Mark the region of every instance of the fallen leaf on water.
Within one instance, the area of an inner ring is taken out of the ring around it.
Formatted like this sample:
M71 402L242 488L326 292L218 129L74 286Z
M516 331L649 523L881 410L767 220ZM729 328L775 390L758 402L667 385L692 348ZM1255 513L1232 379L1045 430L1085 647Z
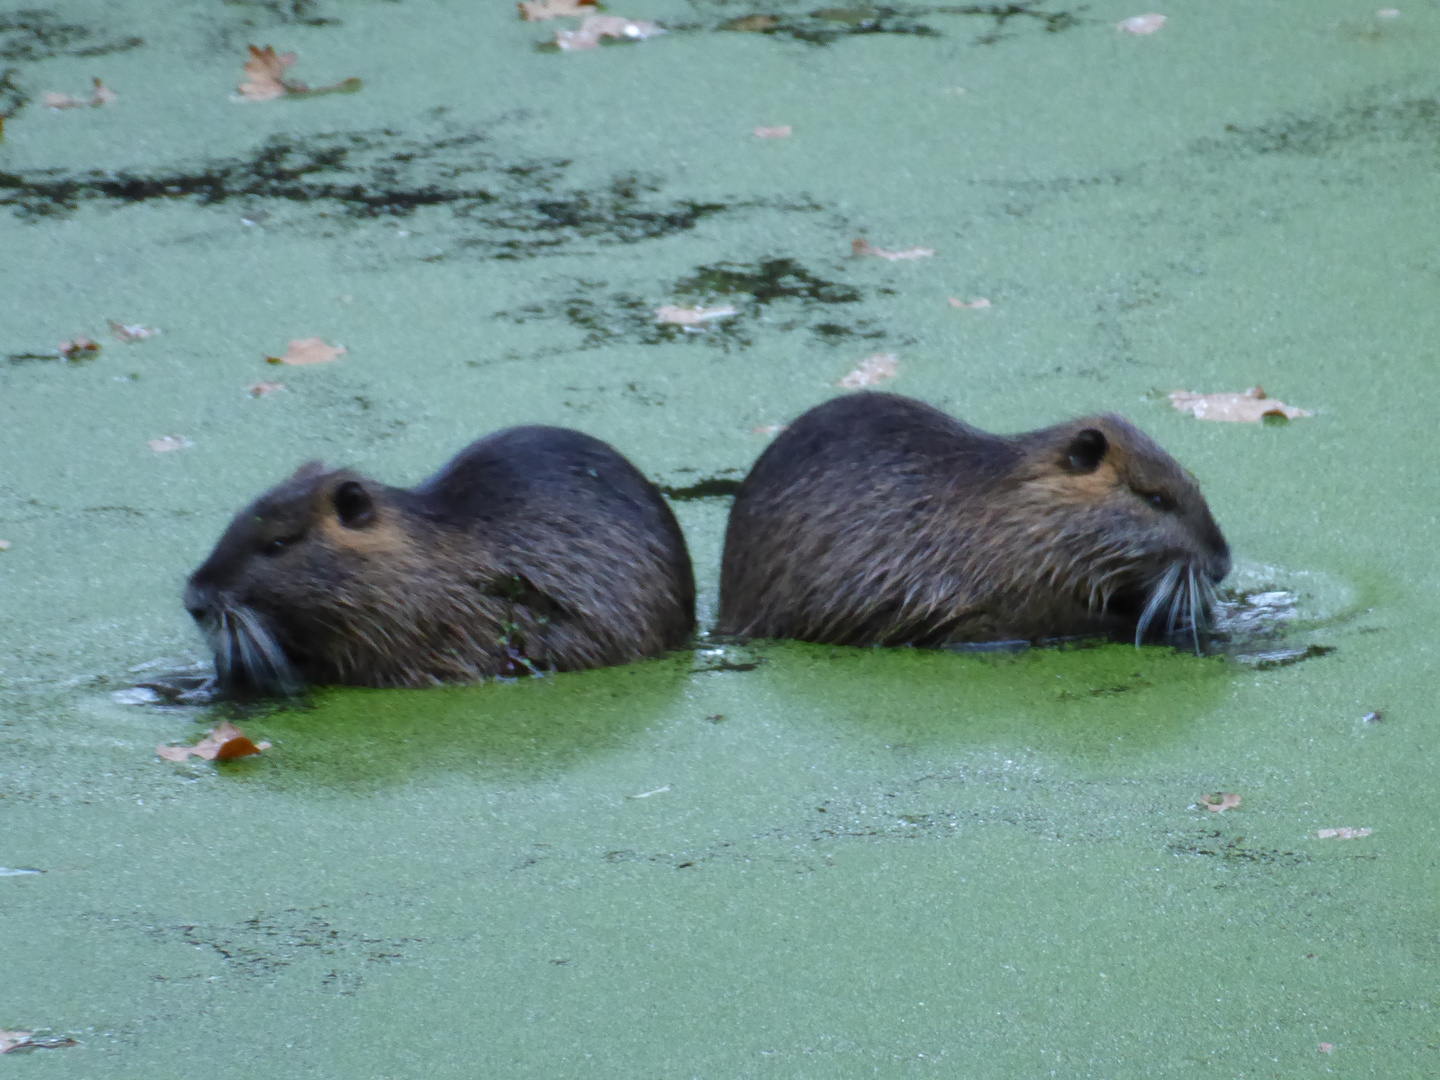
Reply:
M156 452L171 452L191 447L195 444L190 439L171 435L158 438L150 439L148 443L151 449Z
M1175 391L1168 395L1175 409L1187 412L1202 420L1241 422L1260 422L1267 416L1281 417L1287 420L1314 415L1311 411L1290 406L1276 399L1269 399L1263 387L1255 386L1242 393L1225 392L1208 394L1186 391Z
M1117 24L1117 29L1123 32L1138 35L1145 35L1153 33L1161 29L1167 23L1167 17L1159 14L1144 14L1125 19Z
M123 343L130 343L156 336L162 332L158 329L140 324L123 324L114 320L109 320L109 326L114 336Z
M640 41L665 33L664 29L657 24L647 20L633 20L617 16L599 15L586 16L578 30L557 30L554 45L563 51L574 51L598 47L602 38L608 37L624 41Z
M842 388L855 389L871 386L896 376L898 368L898 356L893 353L875 353L861 361L860 365L841 379L835 385Z
M1234 793L1214 793L1202 797L1200 804L1210 811L1222 813L1227 810L1241 804L1241 797Z
M791 137L793 130L791 125L782 125L780 126L758 126L753 129L754 136L763 139L770 139Z
M948 300L950 306L960 309L976 310L989 308L992 306L990 300L986 298L981 298L967 302L951 296Z
M1381 18L1388 19L1398 18L1401 13L1399 9L1391 8L1381 9L1376 12L1377 16Z
M257 398L287 389L284 383L269 381L262 381L245 387L247 394L253 398Z
M63 359L69 361L77 361L91 359L99 354L101 347L98 343L86 337L81 336L73 340L62 341L57 348L58 355Z
M1363 723L1381 723L1384 719L1384 715L1382 710L1375 710L1368 712L1361 718Z
M83 107L99 107L113 102L118 99L116 93L104 85L97 76L93 81L93 93L87 98L77 98L69 95L51 92L43 94L42 105L53 110L60 110Z
M683 325L700 325L711 320L733 316L739 313L735 307L728 305L711 308L697 307L689 308L667 305L656 309L656 319L657 323Z
M0 539L0 551L8 550L12 545L12 541Z
M1328 1054L1332 1053L1334 1048L1333 1044L1326 1042L1320 1043L1318 1048L1320 1053Z
M67 1048L79 1045L78 1039L68 1036L52 1036L38 1037L32 1031L8 1031L0 1030L0 1055L15 1052L25 1052L41 1049Z
M257 744L244 735L242 731L228 721L224 721L193 746L177 746L157 745L156 752L162 759L182 762L192 755L208 760L227 760L257 754L271 747L271 743L264 741Z
M852 256L872 256L892 261L932 257L936 250L922 247L915 247L898 251L893 251L872 246L865 238L857 238L852 241Z
M270 363L297 366L329 362L346 353L346 347L327 345L320 337L290 340L286 353L279 357L267 356L266 360Z
M249 44L250 59L243 66L249 79L237 88L239 100L264 101L286 96L311 95L354 92L362 87L361 79L353 77L331 85L312 89L305 83L286 79L286 71L296 63L297 53L276 54L271 45L261 49Z
M752 434L772 436L784 431L788 425L780 424L769 424L758 426L752 429Z
M1318 838L1324 839L1329 838L1349 839L1366 837L1372 834L1373 829L1366 827L1362 828L1348 827L1320 829L1317 833Z
M521 18L526 21L541 21L564 16L577 16L596 9L596 0L531 0L531 2L521 2L517 4Z

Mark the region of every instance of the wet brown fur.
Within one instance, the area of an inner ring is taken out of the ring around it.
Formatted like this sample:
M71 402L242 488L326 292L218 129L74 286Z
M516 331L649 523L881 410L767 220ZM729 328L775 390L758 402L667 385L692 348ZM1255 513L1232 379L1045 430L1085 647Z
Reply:
M921 402L889 394L860 393L833 400L801 416L765 451L740 487L729 520L723 558L719 632L854 645L920 645L1136 633L1147 601L1171 566L1203 576L1205 593L1230 570L1229 550L1194 479L1151 439L1118 415L1084 418L1017 436L997 436L974 429Z
M210 557L191 578L185 601L213 642L222 678L263 690L289 689L286 671L303 681L376 686L420 686L547 670L571 670L624 663L686 645L694 628L694 585L683 537L660 493L624 458L600 441L565 429L531 427L501 431L468 447L434 477L412 489L392 488L349 471L308 465L238 514ZM227 638L225 629L249 618L284 656L267 660L263 641Z

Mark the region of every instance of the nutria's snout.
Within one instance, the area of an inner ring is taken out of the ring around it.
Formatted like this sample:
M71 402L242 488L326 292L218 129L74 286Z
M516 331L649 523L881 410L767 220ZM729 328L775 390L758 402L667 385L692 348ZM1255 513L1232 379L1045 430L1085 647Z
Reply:
M293 695L304 686L294 663L276 638L265 618L251 608L235 601L215 586L195 580L200 576L198 571L187 584L183 598L184 605L206 638L214 656L218 684L228 690L264 694Z

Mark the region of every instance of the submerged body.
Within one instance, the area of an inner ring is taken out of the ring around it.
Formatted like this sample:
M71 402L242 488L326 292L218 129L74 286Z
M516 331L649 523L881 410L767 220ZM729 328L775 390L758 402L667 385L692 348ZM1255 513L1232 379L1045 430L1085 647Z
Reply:
M569 670L625 663L687 644L694 626L694 580L683 536L660 492L621 455L598 439L563 428L519 427L492 434L465 449L430 479L411 489L392 488L344 470L309 464L237 515L207 561L191 576L184 602L211 641L221 683L265 691L293 691L302 681L374 686L421 686L548 670Z
M1229 549L1194 479L1151 439L1118 415L1087 418L1016 436L998 436L977 430L921 402L890 394L857 392L814 408L790 425L759 458L737 493L727 529L722 569L719 632L758 637L783 637L845 645L921 645L1102 635L1199 637L1213 601L1213 585L1230 571Z

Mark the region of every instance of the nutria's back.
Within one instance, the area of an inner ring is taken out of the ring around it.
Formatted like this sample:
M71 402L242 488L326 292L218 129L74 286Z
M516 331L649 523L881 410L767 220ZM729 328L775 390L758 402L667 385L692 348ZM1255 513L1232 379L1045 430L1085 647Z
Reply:
M237 515L210 557L191 578L185 602L212 640L221 676L265 689L285 688L299 680L381 686L415 686L539 670L568 670L628 662L687 644L694 624L694 583L683 535L659 491L610 446L583 433L552 427L520 427L494 433L465 449L431 478L412 489L392 488L353 473L309 464Z
M833 400L802 415L767 448L741 485L730 515L722 568L719 632L764 637L788 637L842 644L918 644L1143 633L1149 628L1197 631L1206 616L1213 587L1229 570L1229 550L1194 480L1161 447L1116 415L1082 419L1018 436L997 436L974 429L919 401L888 394L858 393Z

